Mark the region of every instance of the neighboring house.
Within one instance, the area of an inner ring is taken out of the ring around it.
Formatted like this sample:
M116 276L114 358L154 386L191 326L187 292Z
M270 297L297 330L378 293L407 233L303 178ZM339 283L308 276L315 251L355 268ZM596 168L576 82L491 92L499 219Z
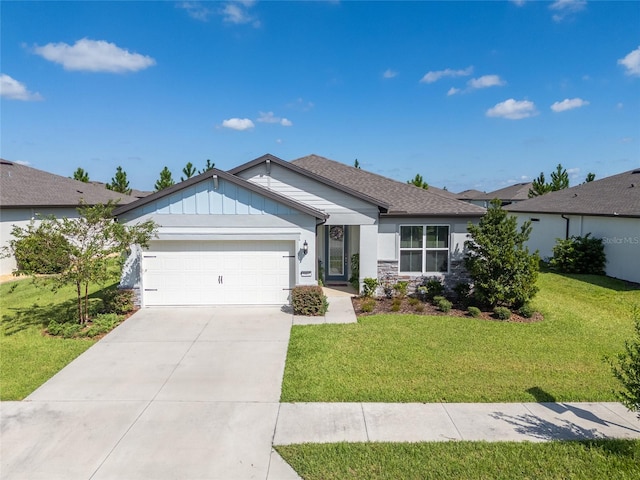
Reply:
M532 220L532 231L528 244L530 250L538 250L542 258L551 257L553 248L558 238L565 239L571 236L583 236L589 233L594 237L603 239L607 258L606 271L607 275L629 281L640 283L640 169L636 169L562 190L545 194L507 207L510 212L517 215L520 223L528 220Z
M150 218L160 225L157 239L151 242L148 250L135 252L125 272L122 285L140 289L142 305L241 304L287 304L291 288L297 285L315 285L319 276L328 284L346 284L352 274L351 263L353 255L359 254L359 280L369 277L418 279L427 276L454 277L460 273L462 254L469 221L476 222L486 211L431 189L426 190L314 155L288 162L271 155L266 155L226 172L214 169L117 209L115 213L121 222L136 223Z
M532 186L532 182L527 182L525 183L519 183L500 189L486 193L475 190L467 190L457 195L458 199L480 206L487 208L493 199L500 199L502 206L505 206L522 201L527 200L529 191Z
M77 210L82 200L89 205L94 205L100 203L106 203L110 200L126 203L136 199L90 183L85 183L5 160L0 159L0 238L2 247L7 246L12 239L11 232L14 226L26 227L32 219L36 219L40 216L51 216L73 218L79 217ZM16 267L16 263L14 257L0 258L0 275L11 274Z

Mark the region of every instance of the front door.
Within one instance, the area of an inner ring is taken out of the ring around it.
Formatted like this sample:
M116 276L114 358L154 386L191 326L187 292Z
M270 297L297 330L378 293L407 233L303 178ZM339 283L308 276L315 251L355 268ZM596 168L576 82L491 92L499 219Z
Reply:
M325 257L326 261L325 278L326 282L343 282L347 280L348 274L347 227L343 225L331 225L325 227Z

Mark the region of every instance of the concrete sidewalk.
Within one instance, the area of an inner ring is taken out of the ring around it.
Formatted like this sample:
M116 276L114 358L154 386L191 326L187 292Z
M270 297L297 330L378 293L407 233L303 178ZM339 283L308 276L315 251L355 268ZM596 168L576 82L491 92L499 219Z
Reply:
M311 317L307 316L294 316L293 321L293 325L341 324L348 323L357 323L357 318L354 311L351 299L357 293L352 288L348 287L337 288L323 287L323 290L329 304L328 310L324 316Z
M541 441L609 438L640 439L640 422L635 415L619 403L514 403L480 404L443 403L427 404L409 403L403 404L367 403L284 403L280 405L274 440L275 445L303 443L358 442L413 442L463 440L476 441Z

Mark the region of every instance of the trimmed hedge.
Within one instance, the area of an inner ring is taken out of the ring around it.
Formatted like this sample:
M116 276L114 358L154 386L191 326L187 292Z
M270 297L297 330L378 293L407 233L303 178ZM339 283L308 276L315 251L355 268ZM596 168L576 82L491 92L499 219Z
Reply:
M327 298L324 294L322 288L319 286L297 286L292 290L291 301L293 309L295 315L312 316L321 316L325 314L328 309L328 305Z

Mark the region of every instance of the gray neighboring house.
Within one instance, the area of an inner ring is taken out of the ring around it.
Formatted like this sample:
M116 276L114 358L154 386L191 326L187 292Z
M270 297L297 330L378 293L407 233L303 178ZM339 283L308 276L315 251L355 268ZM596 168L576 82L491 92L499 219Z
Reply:
M467 190L459 193L456 198L482 207L487 208L492 200L497 198L501 200L502 206L506 206L529 199L528 198L529 189L533 186L531 182L527 182L516 184L486 193L475 190Z
M136 198L108 190L104 187L89 183L85 183L6 160L0 158L0 247L7 246L12 239L11 233L13 225L25 227L40 215L73 218L78 218L77 208L82 200L89 205L106 203L110 200L117 201L121 204L136 200ZM16 263L13 257L0 259L0 275L11 274L16 267Z
M606 274L613 277L640 283L640 168L629 171L559 191L553 192L508 206L507 210L516 215L521 223L528 220L532 220L532 233L528 243L530 250L538 250L542 258L550 257L557 238L565 239L571 236L583 236L590 232L593 237L603 238L607 259Z
M477 222L486 210L457 200L448 192L432 189L426 190L318 156L312 155L289 162L267 154L226 172L214 169L115 210L119 221L133 223L150 219L160 225L158 236L146 251L137 250L130 259L122 285L140 290L142 306L217 304L287 304L291 288L297 285L316 285L319 277L329 284L346 284L353 273L351 264L353 255L359 254L359 280L369 277L418 280L426 276L453 278L460 274L462 254L468 222Z

